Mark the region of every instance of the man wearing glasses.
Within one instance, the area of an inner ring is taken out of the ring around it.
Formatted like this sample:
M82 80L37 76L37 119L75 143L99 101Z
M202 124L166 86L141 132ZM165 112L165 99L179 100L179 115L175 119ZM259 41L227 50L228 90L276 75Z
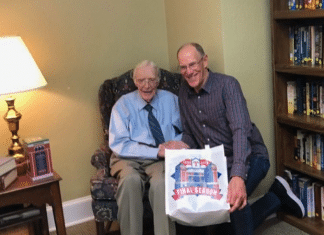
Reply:
M167 91L157 89L160 79L159 74L159 70L153 62L147 61L143 61L134 68L133 75L133 80L138 89L133 92L124 95L117 101L112 110L109 129L109 145L114 153L110 163L111 169L111 174L116 177L119 181L116 197L118 206L118 222L119 220L122 235L143 235L143 200L144 186L146 182L150 181L149 198L154 214L154 234L159 235L175 234L175 223L170 223L165 211L165 189L164 166L164 153L165 147L170 141L175 140L179 141L182 137L182 129L177 96Z
M227 158L227 163L229 180L227 200L231 207L230 209L232 226L234 234L253 234L253 230L268 216L280 209L284 209L298 217L304 217L305 210L301 202L292 192L287 182L281 177L277 176L268 193L249 207L247 199L267 173L270 166L268 152L261 135L256 126L251 122L245 99L238 81L234 77L212 72L208 69L208 58L201 46L195 42L183 45L178 51L177 56L181 74L186 82L181 86L179 94L179 102L183 132L182 141L191 148L200 149L208 144L212 147L224 144L225 154Z

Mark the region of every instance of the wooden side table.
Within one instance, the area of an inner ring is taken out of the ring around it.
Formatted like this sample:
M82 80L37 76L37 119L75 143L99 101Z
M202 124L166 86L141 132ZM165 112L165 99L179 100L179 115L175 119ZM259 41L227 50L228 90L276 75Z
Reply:
M46 211L46 203L52 206L55 223L56 227L56 231L58 235L66 235L66 231L63 212L59 181L63 179L54 171L54 175L55 176L35 181L33 181L27 176L21 176L11 185L5 190L0 192L0 207L15 204L19 204L28 203L43 208L42 211L43 215L47 218ZM43 226L44 234L49 234L48 223L44 219Z

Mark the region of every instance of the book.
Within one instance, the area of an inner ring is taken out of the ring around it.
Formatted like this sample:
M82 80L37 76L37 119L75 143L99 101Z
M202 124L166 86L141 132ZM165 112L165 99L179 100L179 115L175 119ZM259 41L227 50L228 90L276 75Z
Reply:
M0 176L0 190L4 190L5 189L18 178L18 176L17 167L13 168L15 169L12 169L8 172L7 172L4 174Z
M299 198L300 198L300 191L299 187L298 182L300 175L296 173L292 173L291 188L294 194Z
M309 208L308 204L310 197L308 197L308 187L311 183L311 179L307 177L301 177L298 179L299 189L300 193L299 194L300 199L304 206L305 210L305 215L308 216L309 214Z
M310 218L315 217L315 211L314 194L314 186L315 185L311 184L307 186L307 216L308 217Z
M314 10L316 9L316 4L315 0L305 0L304 5L304 7L305 9Z
M297 108L294 108L297 110L297 114L300 115L302 115L304 112L304 98L305 100L304 94L304 90L305 84L303 80L304 79L297 78L296 81L296 97L295 99L297 104Z
M288 3L289 10L296 10L296 0L289 0Z
M312 162L312 154L313 156L312 147L313 140L312 142L313 137L312 139L312 134L310 133L308 133L306 137L305 148L306 153L306 157L305 162L306 164L311 166Z
M17 165L15 161L15 158L13 157L0 157L0 176L15 168L16 166L17 168Z
M288 81L287 84L287 92L288 108L288 113L290 114L294 114L295 112L296 93L296 82L294 81Z
M322 139L320 134L316 134L316 163L314 160L314 168L318 170L321 170L321 158L322 152L321 154L322 149L321 145L322 143Z
M297 159L296 158L294 159L300 162L304 162L304 143L303 145L304 134L302 130L297 130L297 149L298 147L296 155Z
M306 96L305 94L306 111L306 115L308 115L309 117L310 113L310 87L309 82L306 82L305 92Z
M321 186L321 209L322 219L324 222L324 186Z
M314 194L315 210L315 218L319 218L322 219L321 201L321 187L324 185L320 184L322 183L316 182L314 184Z
M322 40L323 42L322 33L322 25L318 26L315 26L315 59L315 66L322 66L322 53L323 55L322 47L323 49Z

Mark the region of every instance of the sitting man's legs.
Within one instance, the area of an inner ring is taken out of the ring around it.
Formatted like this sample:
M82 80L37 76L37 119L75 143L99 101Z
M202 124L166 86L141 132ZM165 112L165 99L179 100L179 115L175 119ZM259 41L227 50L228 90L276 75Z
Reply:
M112 164L111 169L111 174L116 177L119 181L116 196L118 208L118 215L117 215L122 235L143 235L143 202L142 200L144 191L145 179L145 172L141 168L139 163L135 161L129 160L117 160Z
M175 234L175 223L169 219L166 214L165 207L165 171L164 167L165 161L158 161L145 167L145 163L144 165L146 174L148 175L150 184L149 195L150 204L151 204L154 216L154 235L166 235L170 234L171 235Z

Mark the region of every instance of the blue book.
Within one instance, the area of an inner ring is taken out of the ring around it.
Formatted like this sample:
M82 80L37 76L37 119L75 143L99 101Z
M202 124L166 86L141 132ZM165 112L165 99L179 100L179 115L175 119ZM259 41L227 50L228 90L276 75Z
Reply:
M288 3L289 10L296 10L296 0L289 0Z
M295 27L294 34L294 65L301 65L301 28L299 27Z
M299 198L303 204L305 209L305 215L309 214L308 213L308 202L307 198L309 198L308 195L308 187L311 183L311 179L307 177L301 177L298 179L299 191Z
M300 178L299 174L295 173L294 173L290 176L292 176L291 183L291 187L294 194L299 198L300 198L300 191L298 182L299 176Z

